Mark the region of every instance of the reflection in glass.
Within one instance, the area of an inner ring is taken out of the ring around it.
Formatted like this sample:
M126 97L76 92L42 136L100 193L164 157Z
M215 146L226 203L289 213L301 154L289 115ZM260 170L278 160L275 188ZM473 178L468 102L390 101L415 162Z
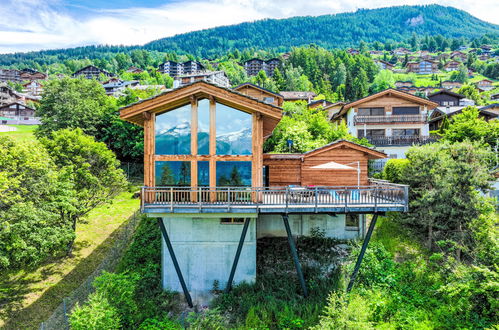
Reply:
M191 166L190 161L155 161L155 174L156 186L190 186L191 182L190 172Z
M209 161L199 161L197 162L198 166L198 186L209 186Z
M191 154L191 106L189 104L177 109L156 116L155 131L155 138L156 154L161 155L180 155Z
M216 165L216 174L217 186L251 186L251 162L241 161L218 161Z
M209 106L209 99L203 99L198 101L198 155L209 155L209 127L210 123Z
M217 102L216 107L216 151L217 155L251 155L252 143L251 139L252 135L252 115L224 105Z

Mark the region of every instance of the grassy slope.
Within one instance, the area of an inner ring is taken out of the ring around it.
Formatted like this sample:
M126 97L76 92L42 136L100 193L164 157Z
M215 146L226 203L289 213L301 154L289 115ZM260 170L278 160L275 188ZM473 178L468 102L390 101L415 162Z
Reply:
M38 328L40 323L50 316L52 312L61 302L63 298L69 294L85 280L101 262L114 242L114 235L132 214L138 209L139 200L131 198L132 193L124 192L119 195L109 204L104 205L92 211L87 217L85 223L78 224L74 253L72 257L55 260L34 268L29 268L0 275L0 328L4 327L8 329L33 329Z
M15 139L21 141L26 141L34 139L34 135L33 134L36 129L39 125L6 125L9 126L16 127L17 131L7 132L0 132L0 136L10 136Z

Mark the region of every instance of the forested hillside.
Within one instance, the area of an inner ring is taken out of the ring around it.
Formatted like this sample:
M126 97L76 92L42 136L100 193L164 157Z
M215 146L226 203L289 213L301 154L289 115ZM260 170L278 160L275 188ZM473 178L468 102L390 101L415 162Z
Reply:
M66 49L0 55L0 65L25 65L57 63L72 59L103 59L118 53L128 53L143 49L151 51L185 54L202 58L216 58L234 50L250 50L260 49L278 52L288 51L295 46L315 44L328 49L354 47L358 47L360 42L378 43L379 47L383 47L409 40L415 32L420 37L428 35L471 40L487 34L493 39L499 35L499 26L482 21L461 10L437 5L403 6L368 10L361 9L353 13L345 13L312 17L296 17L285 19L269 19L191 32L157 40L142 46L91 46Z

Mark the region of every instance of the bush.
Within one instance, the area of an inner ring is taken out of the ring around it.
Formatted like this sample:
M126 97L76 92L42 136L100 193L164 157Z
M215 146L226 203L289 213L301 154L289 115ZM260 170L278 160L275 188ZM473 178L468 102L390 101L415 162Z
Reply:
M167 318L163 319L151 318L147 318L138 328L138 330L166 330L164 329L173 330L179 330L183 329L181 325Z
M389 159L385 165L382 174L382 179L387 180L394 183L404 183L404 173L405 167L406 169L410 162L406 159Z
M88 302L82 307L78 305L74 308L69 318L71 329L78 330L92 330L96 329L107 330L121 329L121 320L116 308L112 306L104 295L97 293L95 293L90 295Z

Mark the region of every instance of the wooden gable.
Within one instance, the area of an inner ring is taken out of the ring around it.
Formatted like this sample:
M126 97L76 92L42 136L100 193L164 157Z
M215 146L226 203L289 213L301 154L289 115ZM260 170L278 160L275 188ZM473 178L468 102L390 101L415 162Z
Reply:
M352 108L357 108L361 106L378 106L406 104L416 104L420 105L427 106L429 110L433 109L439 105L434 102L428 100L414 95L390 88L355 101L347 104L342 108L345 110Z
M263 102L266 97L271 97L275 99L271 104L278 106L282 106L283 100L282 95L273 92L250 83L244 83L234 88L234 90L240 93L257 99Z

